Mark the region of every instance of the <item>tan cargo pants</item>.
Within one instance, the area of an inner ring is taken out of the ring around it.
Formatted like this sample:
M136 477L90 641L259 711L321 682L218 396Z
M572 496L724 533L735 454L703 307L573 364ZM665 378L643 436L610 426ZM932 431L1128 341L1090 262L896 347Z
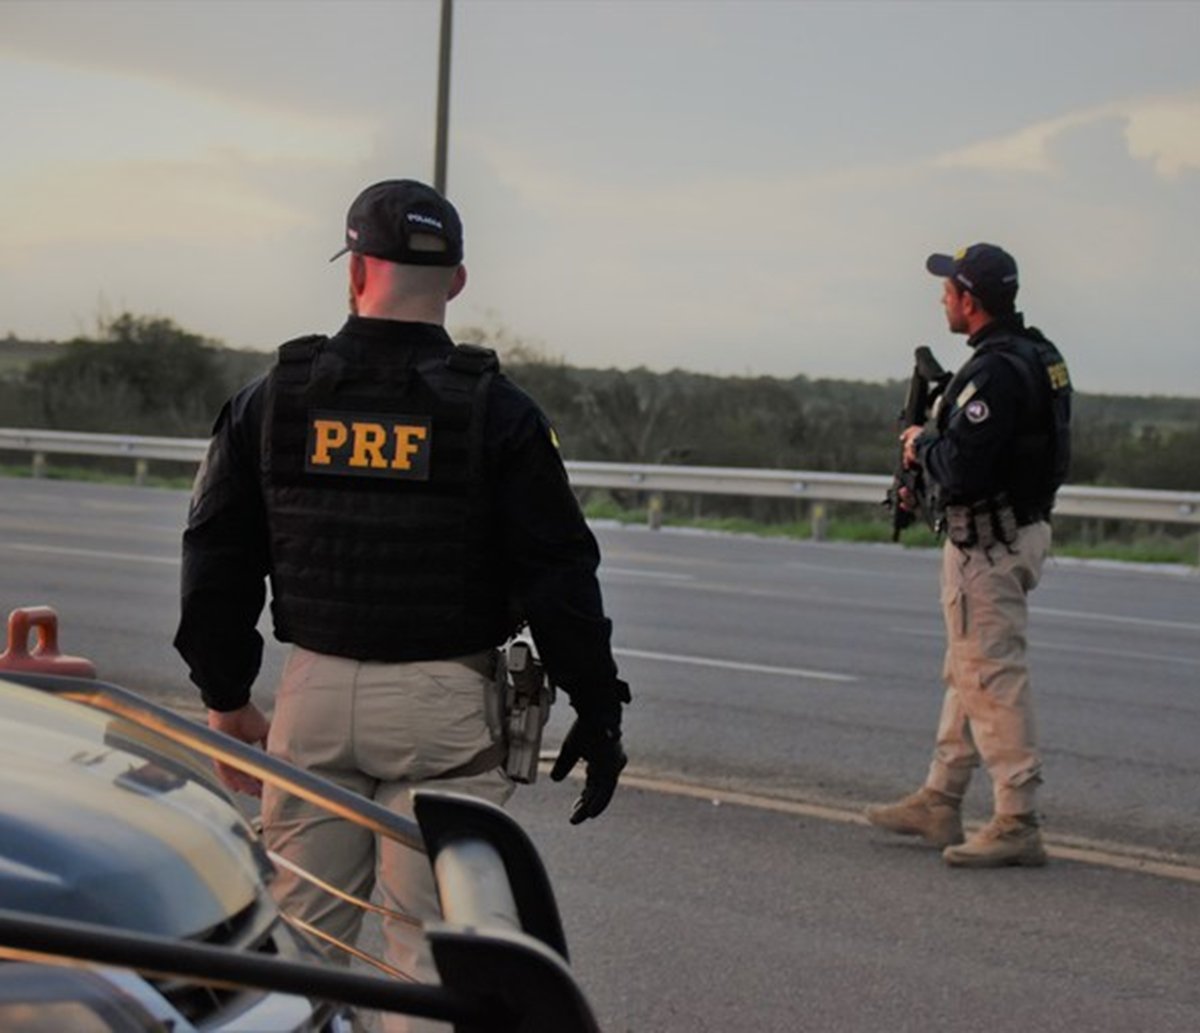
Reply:
M292 647L278 690L268 743L268 752L411 818L410 790L425 787L468 793L502 805L514 789L501 767L457 779L436 777L471 762L494 743L498 730L488 697L494 689L490 653L443 661L402 664L359 662ZM426 920L440 915L428 857L360 828L293 796L265 787L263 797L264 836L270 849L333 886L366 900L377 886L383 906ZM363 913L281 868L271 889L283 910L344 941L354 943ZM437 982L431 956L421 930L394 919L383 918L384 954L389 964L425 982ZM382 1028L389 1031L450 1030L450 1026L385 1015ZM341 963L347 960L344 953L330 946L328 959Z
M932 763L925 784L941 792L961 798L981 757L993 783L995 814L1023 814L1034 810L1034 799L1041 772L1026 655L1027 595L1038 583L1051 540L1050 524L1040 522L1019 528L1017 541L1010 546L996 545L986 552L978 547L963 550L949 542L944 545L941 578L941 600L946 627L947 646L942 677L946 687Z

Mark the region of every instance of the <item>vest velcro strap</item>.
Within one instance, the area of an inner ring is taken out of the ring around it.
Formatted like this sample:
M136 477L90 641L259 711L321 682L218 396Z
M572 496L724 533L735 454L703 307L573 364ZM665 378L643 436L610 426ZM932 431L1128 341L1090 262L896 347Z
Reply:
M279 366L277 374L282 379L289 382L297 382L307 380L313 359L328 338L324 334L308 335L285 342L277 349L277 359Z
M499 361L495 350L472 344L459 344L450 352L445 361L446 367L454 371L477 375L490 371L495 371L499 369Z

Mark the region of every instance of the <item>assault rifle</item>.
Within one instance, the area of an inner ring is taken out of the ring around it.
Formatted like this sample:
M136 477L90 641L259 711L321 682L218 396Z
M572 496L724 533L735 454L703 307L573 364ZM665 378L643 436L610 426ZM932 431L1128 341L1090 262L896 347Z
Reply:
M898 428L901 432L909 426L925 424L929 418L933 404L949 382L951 375L942 368L927 345L915 348L915 362L904 405L898 420ZM883 504L890 508L892 527L892 541L898 541L902 530L911 525L919 514L923 515L932 528L934 524L934 514L928 500L928 490L921 467L905 468L901 446L896 472Z

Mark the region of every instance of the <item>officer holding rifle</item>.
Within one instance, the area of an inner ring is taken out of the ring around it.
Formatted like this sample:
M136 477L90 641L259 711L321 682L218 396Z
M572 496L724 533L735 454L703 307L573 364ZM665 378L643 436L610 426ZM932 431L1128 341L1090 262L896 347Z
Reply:
M209 725L406 814L413 787L447 788L503 803L521 772L508 769L496 650L516 630L518 614L529 622L550 679L567 693L577 714L551 774L558 781L583 759L587 779L569 820L575 825L602 813L612 796L625 761L620 726L629 687L618 677L596 574L599 550L572 493L551 427L536 403L501 374L493 351L454 344L444 329L446 306L465 287L462 224L452 203L416 180L388 180L366 188L348 210L345 243L351 315L336 335L305 337L283 345L273 369L230 399L218 417L206 462L198 476L183 542L182 615L175 641L209 710ZM271 849L339 889L367 899L377 881L385 905L426 919L439 913L427 860L268 786L263 794L264 833ZM282 870L273 886L285 910L341 940L354 941L362 914ZM270 579L274 635L291 646L270 723L249 698L263 649L256 627ZM387 958L403 972L428 970L428 952L399 921L384 920ZM540 734L540 718L527 709L537 687L522 694L519 723ZM221 774L232 788L258 794L259 783L226 768ZM516 766L536 765L536 752L523 743Z
M940 590L948 639L943 674L946 688L932 762L923 788L893 805L867 808L868 821L892 832L920 836L942 850L945 862L956 867L1037 866L1047 861L1034 796L1042 779L1026 656L1027 594L1037 585L1051 541L1050 516L1057 490L1065 480L1070 457L1070 380L1064 360L1056 347L1014 309L1019 277L1013 257L994 244L978 243L952 255L934 254L926 262L927 271L944 279L942 300L950 332L966 335L972 354L939 394L928 422L905 427L901 435L904 466L919 473L929 495L922 500L898 498L899 504L933 511L945 536ZM973 771L982 761L991 777L995 810L991 822L965 842L960 807Z

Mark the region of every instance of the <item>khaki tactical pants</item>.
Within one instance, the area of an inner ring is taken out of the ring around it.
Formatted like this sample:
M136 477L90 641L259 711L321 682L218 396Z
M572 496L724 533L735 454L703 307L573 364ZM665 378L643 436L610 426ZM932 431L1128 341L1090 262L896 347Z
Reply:
M402 664L362 662L324 655L293 646L277 694L267 751L411 818L410 790L425 787L468 793L501 805L511 794L514 786L500 767L459 778L437 778L440 774L468 764L494 743L498 731L488 698L495 690L487 652L453 660ZM269 848L331 885L366 900L377 886L383 906L426 920L440 915L429 858L334 816L302 800L265 786L263 797L264 835ZM344 941L354 943L363 915L357 907L337 900L286 870L280 869L271 890L283 910ZM431 955L421 930L394 919L383 918L384 954L390 964L424 982L437 982ZM448 1025L385 1015L384 1030L450 1030ZM347 955L330 946L328 959L344 964Z
M944 545L941 578L941 599L948 643L942 675L946 686L933 760L925 783L928 787L961 798L981 757L993 782L995 814L1004 815L1023 814L1034 810L1034 794L1042 778L1026 656L1027 594L1037 585L1051 541L1050 524L1039 522L1019 528L1017 540L1007 547L999 543L986 552L977 546L963 550L949 542Z

